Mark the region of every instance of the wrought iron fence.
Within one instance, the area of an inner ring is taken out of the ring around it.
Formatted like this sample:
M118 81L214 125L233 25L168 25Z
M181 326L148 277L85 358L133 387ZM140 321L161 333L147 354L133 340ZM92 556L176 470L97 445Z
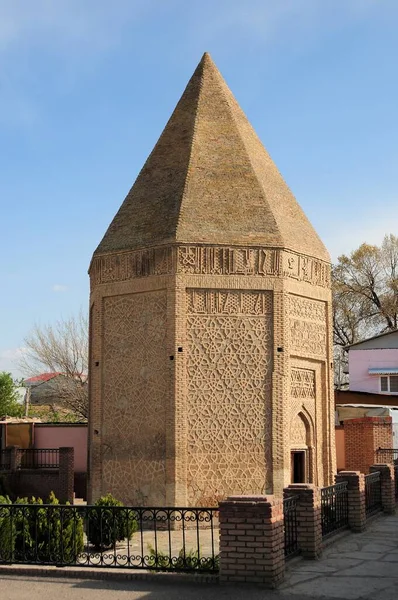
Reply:
M398 465L395 465L394 470L395 489L395 498L397 502L398 500Z
M0 471L9 471L11 467L11 451L6 449L7 450L1 450L0 453Z
M375 472L365 476L365 486L366 508L366 516L368 517L382 510L381 489L381 481L380 472Z
M387 463L385 464L393 463L397 464L398 462L398 449L390 449L380 448L376 450L376 463Z
M17 469L54 469L59 468L59 449L17 449L16 465Z
M219 565L218 537L216 530L218 523L218 508L156 508L76 506L64 505L5 504L0 506L0 564L40 564L62 566L112 567L169 571L217 572Z
M284 541L285 545L284 547L285 557L290 558L299 552L297 530L297 508L298 496L286 497L283 501L284 519Z
M321 514L322 536L324 537L342 529L348 527L348 482L340 482L340 483L330 486L321 489Z

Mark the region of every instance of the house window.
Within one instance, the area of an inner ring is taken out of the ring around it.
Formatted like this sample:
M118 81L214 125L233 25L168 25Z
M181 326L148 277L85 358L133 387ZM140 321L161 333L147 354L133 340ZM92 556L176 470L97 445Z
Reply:
M384 376L380 377L380 391L382 392L398 394L398 375L391 375L389 376Z

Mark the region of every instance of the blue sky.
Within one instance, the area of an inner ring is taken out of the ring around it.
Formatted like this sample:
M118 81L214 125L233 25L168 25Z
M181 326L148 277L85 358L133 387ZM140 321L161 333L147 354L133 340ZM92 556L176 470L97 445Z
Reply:
M209 51L248 117L335 260L339 254L349 252L364 241L379 244L385 233L398 233L397 182L398 135L397 112L398 2L389 0L166 0L0 0L0 174L2 280L0 299L0 369L19 375L15 360L23 347L23 339L35 322L46 324L73 314L88 304L88 267L91 255L156 141L204 51Z

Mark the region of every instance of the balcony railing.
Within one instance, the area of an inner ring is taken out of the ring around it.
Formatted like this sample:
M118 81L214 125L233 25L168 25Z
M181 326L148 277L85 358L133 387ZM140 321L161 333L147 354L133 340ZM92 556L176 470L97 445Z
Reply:
M384 448L380 448L376 450L375 462L378 463L390 464L394 463L398 463L398 449Z
M59 449L19 449L15 450L11 449L8 449L0 451L0 471L18 470L25 469L59 469Z
M55 469L59 468L59 449L19 449L17 452L17 469Z

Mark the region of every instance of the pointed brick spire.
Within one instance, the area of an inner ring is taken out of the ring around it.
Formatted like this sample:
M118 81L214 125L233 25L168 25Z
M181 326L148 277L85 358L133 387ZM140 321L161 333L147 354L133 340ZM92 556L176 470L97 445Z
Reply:
M255 245L283 247L328 261L329 255L236 101L209 54L205 52L162 134L94 254L102 254L176 242L239 245Z

